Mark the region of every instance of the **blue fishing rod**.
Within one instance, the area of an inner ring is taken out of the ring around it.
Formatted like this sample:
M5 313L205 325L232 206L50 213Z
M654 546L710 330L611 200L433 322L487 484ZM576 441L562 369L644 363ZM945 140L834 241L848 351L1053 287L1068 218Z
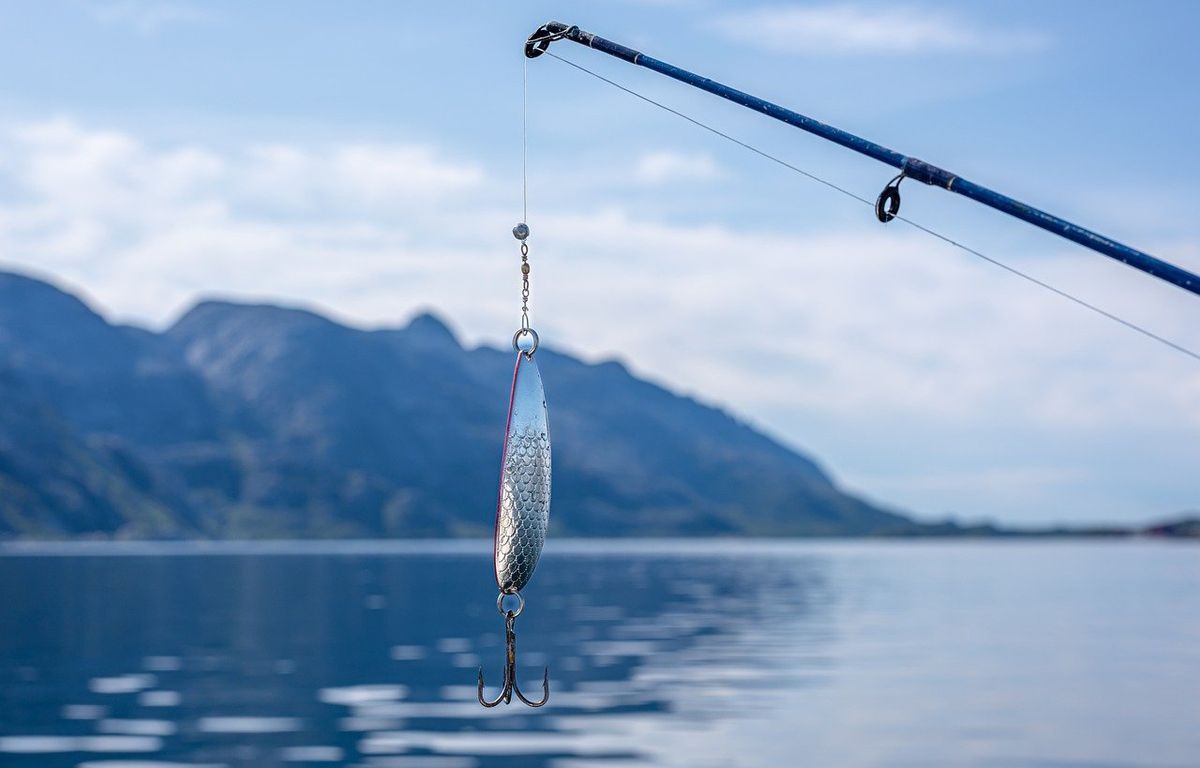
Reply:
M897 216L900 206L899 184L906 177L956 193L1065 238L1200 296L1200 276L1165 261L959 176L942 168L891 149L760 98L646 55L640 52L572 26L550 21L537 29L525 43L525 57L536 58L547 52L551 43L557 40L568 40L672 78L758 112L894 167L901 172L884 187L875 204L876 217L885 224Z

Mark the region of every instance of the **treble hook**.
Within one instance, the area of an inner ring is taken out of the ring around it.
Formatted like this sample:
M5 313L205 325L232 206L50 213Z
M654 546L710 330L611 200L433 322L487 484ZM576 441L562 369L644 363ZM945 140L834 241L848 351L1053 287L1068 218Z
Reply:
M509 704L514 694L522 702L531 707L540 707L546 704L549 697L548 668L545 669L543 681L543 698L539 701L532 701L524 695L517 684L516 673L516 638L514 628L515 619L520 612L520 608L515 612L511 610L505 612L506 632L506 661L501 692L496 698L490 701L484 698L484 677L482 667L479 668L478 679L478 699L480 704L489 708L494 707L501 703Z

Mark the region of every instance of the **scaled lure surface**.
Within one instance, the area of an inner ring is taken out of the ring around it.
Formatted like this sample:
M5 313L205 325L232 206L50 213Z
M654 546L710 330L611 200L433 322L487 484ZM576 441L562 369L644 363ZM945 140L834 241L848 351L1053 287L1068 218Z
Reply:
M551 449L547 407L540 372L532 354L518 350L514 371L502 462L494 535L494 564L497 586L504 595L519 592L530 580L541 554L549 521L551 488Z

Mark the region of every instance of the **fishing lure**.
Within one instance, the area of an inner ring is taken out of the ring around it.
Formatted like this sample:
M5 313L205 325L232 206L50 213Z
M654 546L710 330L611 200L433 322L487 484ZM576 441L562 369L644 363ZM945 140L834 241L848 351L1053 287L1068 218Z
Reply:
M540 339L529 323L528 314L529 280L528 245L529 227L521 222L512 231L521 244L522 300L522 321L512 340L516 356L501 466L501 474L495 522L493 561L498 592L497 609L505 617L506 657L501 693L491 701L484 697L484 675L480 666L478 678L478 700L485 708L510 703L513 695L531 707L542 707L549 699L548 668L544 671L542 700L532 701L524 695L517 684L515 620L524 609L524 600L519 591L528 584L539 560L549 520L551 480L551 455L547 407L540 372L534 358ZM514 608L505 609L505 599L511 596L517 602Z

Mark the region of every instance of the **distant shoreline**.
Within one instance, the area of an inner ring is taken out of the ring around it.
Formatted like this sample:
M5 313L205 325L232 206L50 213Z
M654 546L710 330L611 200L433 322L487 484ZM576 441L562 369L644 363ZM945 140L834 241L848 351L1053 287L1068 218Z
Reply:
M222 539L18 538L0 539L0 556L113 554L118 555L293 554L318 554L325 553L468 554L487 553L493 544L490 537L437 538L360 538ZM992 533L974 533L914 535L756 537L750 536L612 537L573 537L551 538L547 543L547 552L596 551L597 545L608 545L615 551L678 549L684 550L721 549L741 547L790 549L807 545L821 545L961 543L966 544L1056 542L1144 542L1169 541L1200 542L1200 520L1189 518L1182 530L1174 523L1163 532L1163 526L1129 529L1063 530L997 530Z

